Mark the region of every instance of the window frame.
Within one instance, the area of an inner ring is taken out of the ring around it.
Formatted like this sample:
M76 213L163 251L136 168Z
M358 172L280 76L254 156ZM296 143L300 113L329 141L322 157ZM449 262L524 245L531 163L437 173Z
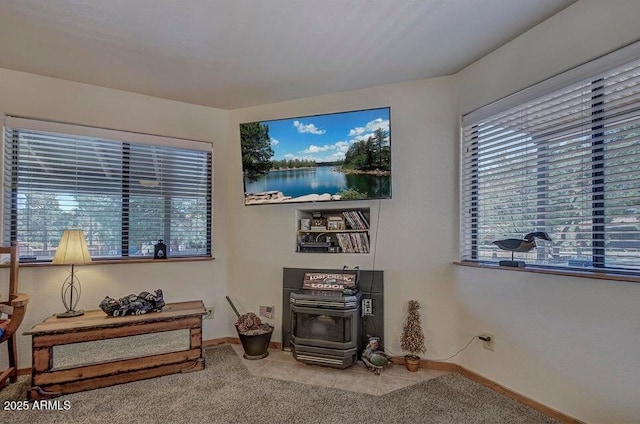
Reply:
M128 165L132 156L130 147L148 145L150 149L166 147L188 151L199 151L203 153L203 161L200 163L205 171L202 180L206 187L206 194L199 200L206 203L205 230L206 243L204 254L176 254L166 258L181 260L205 260L213 258L213 148L210 142L102 128L4 115L3 144L1 151L3 167L2 178L10 177L12 182L3 181L3 204L1 211L3 224L1 230L3 240L14 241L18 239L18 140L5 140L11 129L17 137L18 131L32 131L76 137L94 138L121 146L120 153L122 183L119 198L122 202L120 228L120 239L121 249L119 256L100 256L92 258L96 262L108 263L131 262L144 262L154 257L148 256L132 255L129 250L129 235L132 227L131 218L132 210L127 206L133 196L144 198L141 194L132 194L129 186L131 178L134 174ZM167 201L170 208L172 199L180 198L173 190L152 196L163 199L166 208ZM50 263L52 258L27 259L22 262ZM6 170L8 160L4 157L11 146L11 171ZM172 216L163 213L163 220L171 222ZM164 225L165 231L170 231L170 225ZM59 190L52 190L48 193L59 193Z
M471 163L465 163L465 149L478 139L478 127L472 124L492 117L567 87L575 83L591 79L593 85L591 101L591 117L592 161L591 178L593 190L591 195L592 233L591 267L562 266L557 264L548 265L527 263L527 267L532 271L570 275L600 274L608 279L616 279L616 276L623 276L626 281L640 281L640 269L628 268L617 266L608 267L605 262L607 255L605 249L605 202L606 186L604 170L605 164L604 145L605 131L602 124L604 108L597 109L602 105L603 87L600 80L590 77L615 69L620 66L637 61L640 56L640 41L603 56L482 107L462 116L460 123L461 130L460 143L460 260L457 264L475 266L494 266L498 264L498 260L479 259L479 235L478 230L481 217L479 211L479 192L478 149L470 153ZM470 243L471 247L465 250L465 245ZM464 236L470 236L473 240L467 240ZM635 248L633 253L637 254L640 250ZM550 193L545 187L544 193ZM517 270L526 272L526 268Z

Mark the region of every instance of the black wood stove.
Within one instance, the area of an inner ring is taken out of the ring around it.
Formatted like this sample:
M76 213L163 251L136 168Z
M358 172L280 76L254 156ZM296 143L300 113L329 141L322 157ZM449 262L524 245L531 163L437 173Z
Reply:
M384 324L383 317L383 271L370 271L288 268L283 269L283 279L282 349L292 351L295 359L308 364L321 365L337 368L346 368L354 364L367 342L367 334L383 337ZM369 310L362 311L363 300L369 304Z
M336 291L314 290L301 290L290 294L291 326L291 346L294 357L299 361L306 363L330 366L340 368L346 368L354 364L357 360L360 335L360 313L361 293L355 290L350 294L346 294Z

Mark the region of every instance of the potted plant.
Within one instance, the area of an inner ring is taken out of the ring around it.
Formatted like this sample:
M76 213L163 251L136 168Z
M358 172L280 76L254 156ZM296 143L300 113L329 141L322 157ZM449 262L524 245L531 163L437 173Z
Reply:
M268 349L272 334L275 326L269 324L263 323L255 313L251 312L240 315L228 295L226 298L237 316L237 320L234 324L236 330L244 351L243 358L251 360L256 360L264 358L268 356Z
M420 316L419 311L420 305L417 300L410 300L408 303L408 311L406 319L404 323L401 338L401 349L409 353L405 357L405 365L409 371L417 371L420 363L420 353L426 353L424 337L420 322Z

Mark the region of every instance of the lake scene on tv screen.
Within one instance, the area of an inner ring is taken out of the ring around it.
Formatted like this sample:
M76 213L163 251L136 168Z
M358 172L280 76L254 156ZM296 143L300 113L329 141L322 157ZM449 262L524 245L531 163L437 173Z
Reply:
M315 202L349 200L381 199L391 197L391 163L390 108L381 108L240 124L242 159L246 205L291 202Z

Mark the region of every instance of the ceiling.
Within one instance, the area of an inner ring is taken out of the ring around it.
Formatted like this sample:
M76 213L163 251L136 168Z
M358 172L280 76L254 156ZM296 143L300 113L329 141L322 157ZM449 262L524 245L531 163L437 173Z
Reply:
M455 73L571 4L576 0L1 0L0 8L0 67L218 108L233 109Z

